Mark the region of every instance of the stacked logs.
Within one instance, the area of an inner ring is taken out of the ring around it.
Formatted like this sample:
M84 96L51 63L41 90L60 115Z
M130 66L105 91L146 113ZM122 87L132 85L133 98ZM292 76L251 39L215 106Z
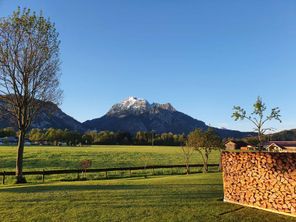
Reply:
M222 157L223 176L224 188L224 201L233 202L254 207L266 209L278 212L290 214L296 216L296 153L276 153L254 152L223 152Z

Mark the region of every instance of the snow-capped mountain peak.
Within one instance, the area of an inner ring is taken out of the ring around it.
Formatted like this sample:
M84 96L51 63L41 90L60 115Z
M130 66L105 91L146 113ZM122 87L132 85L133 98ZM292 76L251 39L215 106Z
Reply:
M141 114L151 112L157 112L160 110L165 110L173 112L176 111L173 106L169 103L164 104L154 103L150 104L147 100L141 98L133 97L135 96L131 96L126 99L112 106L110 110L108 111L107 115L124 115L127 113L137 114Z
M147 100L131 96L121 102L120 104L121 104L123 108L128 108L126 109L133 108L140 108L148 106L150 106L149 102Z

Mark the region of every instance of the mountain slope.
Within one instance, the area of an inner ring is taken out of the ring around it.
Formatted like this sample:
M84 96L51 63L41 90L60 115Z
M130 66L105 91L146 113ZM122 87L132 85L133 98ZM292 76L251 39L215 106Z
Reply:
M45 103L41 106L44 107L41 109L32 123L31 128L39 128L41 129L50 128L67 129L75 131L79 131L83 132L84 128L81 123L65 113L53 103ZM0 128L11 127L17 129L17 125L15 121L14 122L14 118L8 115L4 115L4 113L0 113Z
M150 104L147 100L141 99L134 97L129 97L129 98L117 104L113 105L111 109L103 117L87 121L83 123L84 128L99 131L105 130L116 131L124 131L132 133L139 131L154 131L157 133L170 132L180 134L184 133L187 134L197 128L204 130L209 127L202 121L193 118L183 113L176 110L170 103L162 104L154 103ZM224 129L213 128L222 137L230 137L241 138L252 134L253 133L248 133Z
M289 129L291 130L286 130L271 134L267 135L267 136L269 140L278 141L295 141L296 139L296 129Z

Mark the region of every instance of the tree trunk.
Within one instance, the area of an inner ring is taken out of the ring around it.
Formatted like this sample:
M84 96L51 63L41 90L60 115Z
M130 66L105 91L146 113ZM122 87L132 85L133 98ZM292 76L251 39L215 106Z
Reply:
M208 172L208 159L209 155L207 151L205 151L205 155L204 162L203 172L206 173Z
M261 139L260 133L258 133L259 147L259 151L261 151L262 144Z
M190 173L189 162L190 161L186 162L186 175L189 175Z
M24 176L23 178L23 154L24 150L25 136L25 130L20 130L20 132L18 142L17 152L16 167L16 183L26 183L26 180Z
M258 130L258 134L259 146L259 151L262 151L263 149L262 136L261 132L261 128L259 126Z

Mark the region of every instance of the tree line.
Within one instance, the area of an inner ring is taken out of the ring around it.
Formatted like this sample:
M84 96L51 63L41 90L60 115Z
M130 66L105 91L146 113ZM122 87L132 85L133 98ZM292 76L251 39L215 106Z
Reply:
M65 129L66 130L50 128L48 129L33 129L28 133L27 138L31 140L34 143L38 144L46 141L47 144L54 145L58 145L62 144L71 146L82 145L140 145L179 146L186 140L186 136L182 134L165 133L159 134L151 132L144 132L140 131L134 134L126 132L122 132L102 131L99 132L95 131L89 131L82 133Z

